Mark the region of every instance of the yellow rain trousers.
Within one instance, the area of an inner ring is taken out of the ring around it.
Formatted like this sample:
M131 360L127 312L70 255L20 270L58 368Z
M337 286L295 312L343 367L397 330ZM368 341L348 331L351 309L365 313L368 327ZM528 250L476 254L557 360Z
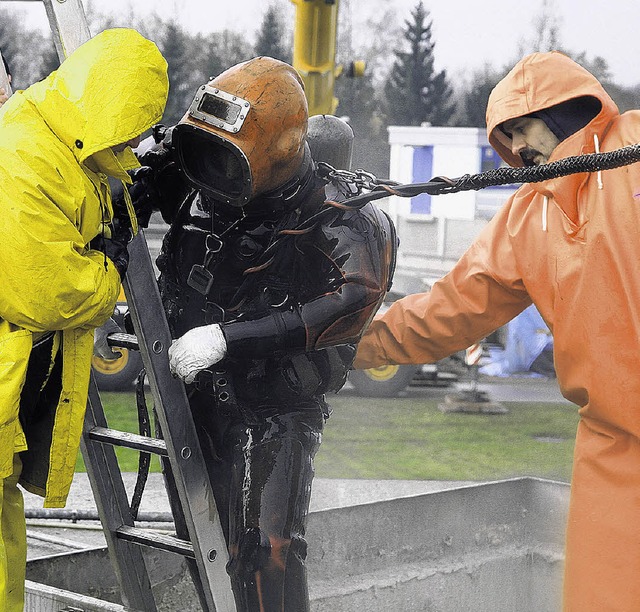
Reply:
M18 487L17 452L41 464L42 479L26 481L23 468L19 484L44 497L44 507L63 507L71 485L86 404L94 330L112 314L120 287L119 273L102 252L89 249L89 242L106 229L113 216L108 176L130 183L127 171L139 165L130 148L116 154L110 149L143 133L161 119L168 92L167 65L155 45L131 29L106 30L77 49L49 77L14 95L0 108L0 361L0 477L2 481L2 529L0 533L0 601L12 598L6 610L21 610L22 586L17 600L15 584L24 584L24 519ZM61 391L46 449L31 453L19 419L20 400L33 343L50 330L55 332L54 345L62 357Z
M26 565L26 527L23 498L18 486L21 467L19 455L14 454L14 473L1 481L0 497L0 609L4 612L22 612L24 604L24 588Z
M435 283L429 293L411 295L393 304L389 310L372 322L359 346L355 366L362 369L388 363L431 363L479 341L534 302L553 334L556 371L562 394L578 406L580 418L576 440L566 547L564 606L566 612L629 612L640 610L640 268L640 163L606 172L574 175L522 186L503 206L447 276ZM600 101L601 110L587 125L556 146L549 162L569 156L612 150L640 142L640 111L631 111L620 115L614 103L594 77L558 52L530 55L517 64L492 92L486 114L490 142L508 164L521 166L521 160L511 154L507 137L496 127L505 121L576 97L591 96Z

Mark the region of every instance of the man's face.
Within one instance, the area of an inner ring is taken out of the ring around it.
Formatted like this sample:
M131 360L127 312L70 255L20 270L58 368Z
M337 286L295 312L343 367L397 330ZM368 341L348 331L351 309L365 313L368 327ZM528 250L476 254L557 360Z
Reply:
M136 148L140 144L141 140L141 136L138 136L124 143L111 147L114 153L121 153L128 145L132 148Z
M547 126L542 119L530 117L520 117L506 121L502 126L502 130L512 139L511 149L512 153L521 157L525 166L539 165L547 162L553 151L560 141Z

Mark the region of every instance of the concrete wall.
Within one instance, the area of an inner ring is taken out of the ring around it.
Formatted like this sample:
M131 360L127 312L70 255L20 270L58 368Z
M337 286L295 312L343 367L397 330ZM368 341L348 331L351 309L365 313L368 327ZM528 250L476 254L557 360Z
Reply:
M568 489L566 485L531 479L517 480L467 487L413 497L312 514L309 525L311 590L314 602L313 612L381 612L390 610L448 612L471 610L478 612L557 612L560 608L563 539Z
M563 546L569 487L564 484L529 478L469 486L410 497L314 512L310 515L307 536L309 547L308 569L313 612L415 612L514 612L557 612L560 608ZM111 601L118 602L115 578L108 565L106 551L102 549L36 560L28 564L29 580ZM184 612L199 610L193 588L186 574L183 560L175 555L150 550L145 557L161 612L175 612L177 601Z

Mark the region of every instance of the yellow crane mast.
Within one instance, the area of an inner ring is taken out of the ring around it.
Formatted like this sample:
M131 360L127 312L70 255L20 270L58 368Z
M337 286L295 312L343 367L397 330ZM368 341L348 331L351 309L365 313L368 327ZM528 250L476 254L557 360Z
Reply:
M310 115L335 113L338 102L334 95L334 87L337 70L336 65L336 50L338 11L339 0L291 0L296 7L294 35L293 64L301 75L305 84Z
M300 74L304 82L309 108L309 115L334 114L339 101L334 94L335 79L343 73L343 67L336 64L337 29L338 21L339 0L291 0L296 9L294 32L293 65ZM352 61L344 76L358 77L364 75L365 65L363 61Z

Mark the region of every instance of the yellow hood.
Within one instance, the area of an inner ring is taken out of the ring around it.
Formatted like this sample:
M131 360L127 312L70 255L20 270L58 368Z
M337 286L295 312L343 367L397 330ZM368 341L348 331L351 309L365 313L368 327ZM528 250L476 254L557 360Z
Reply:
M107 154L101 153L97 160L105 173L122 179L119 165L125 169L138 165L130 150L118 155L119 164L114 164L115 158L108 148L135 138L161 119L168 94L167 64L155 44L131 29L118 28L104 31L80 46L49 77L25 90L25 97L36 105L39 112L49 127L64 144L72 150L77 160L81 163L96 153L107 150Z

